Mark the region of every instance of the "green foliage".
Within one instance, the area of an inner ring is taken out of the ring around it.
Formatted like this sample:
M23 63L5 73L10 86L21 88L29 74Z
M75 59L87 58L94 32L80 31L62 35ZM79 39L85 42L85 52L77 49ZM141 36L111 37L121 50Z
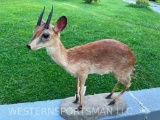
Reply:
M148 0L150 1L154 1L155 2L159 0Z
M149 0L136 0L136 4L135 7L142 8L147 8L149 5Z
M136 0L136 4L150 5L149 4L149 0Z
M160 0L155 1L158 3L160 3Z
M160 24L156 20L160 20L160 16L159 14L148 9L141 9L125 6L129 3L122 2L122 0L101 0L97 6L91 5L83 4L77 0L4 0L0 0L1 9L0 10L0 51L0 104L48 100L66 98L64 97L74 96L75 92L75 78L69 74L59 66L55 64L47 54L45 49L41 49L36 51L29 51L26 47L32 36L32 32L36 24L38 17L45 5L46 9L43 19L46 20L52 4L54 5L54 14L51 22L54 26L56 21L62 14L68 17L68 23L65 29L61 34L61 41L67 49L76 46L102 39L116 39L128 45L136 56L137 60L135 68L137 76L136 79L132 80L132 84L129 90L138 90L156 87L160 87L159 77L160 78L160 37ZM117 81L112 75L99 75L93 74L88 76L86 83L87 89L86 94L103 93L111 91ZM124 86L120 87L116 90L121 91Z
M93 1L96 2L101 1L99 0L83 0L87 3L92 3Z

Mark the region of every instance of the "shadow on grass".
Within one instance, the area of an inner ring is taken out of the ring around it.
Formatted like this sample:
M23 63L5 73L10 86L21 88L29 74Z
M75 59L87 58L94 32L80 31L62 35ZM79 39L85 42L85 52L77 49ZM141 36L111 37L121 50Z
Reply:
M144 4L130 4L126 6L128 7L139 8L143 8L150 9L149 6L150 5Z

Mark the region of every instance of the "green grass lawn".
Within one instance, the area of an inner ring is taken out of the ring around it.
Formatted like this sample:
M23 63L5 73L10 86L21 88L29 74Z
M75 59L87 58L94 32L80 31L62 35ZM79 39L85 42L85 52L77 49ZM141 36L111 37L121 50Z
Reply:
M137 78L132 80L132 84L129 90L138 90L148 88L160 87L160 14L156 13L149 9L129 7L128 4L120 0L101 0L101 2L97 4L86 4L81 0L14 0L14 1L8 0L0 0L0 52L0 104L4 104L44 100L64 98L75 95L75 79L63 70L62 68L55 64L47 54L45 48L37 51L29 51L26 46L32 36L32 32L36 24L38 17L44 6L47 6L44 17L45 21L53 3L54 6L54 14L51 23L54 24L59 17L63 15L67 16L68 20L68 24L65 30L61 34L61 40L65 47L68 48L94 41L107 38L112 39L116 39L128 45L135 54L137 58L136 68ZM110 92L117 80L111 75L89 75L86 83L87 89L86 94L103 93ZM124 86L120 86L116 91L121 91Z

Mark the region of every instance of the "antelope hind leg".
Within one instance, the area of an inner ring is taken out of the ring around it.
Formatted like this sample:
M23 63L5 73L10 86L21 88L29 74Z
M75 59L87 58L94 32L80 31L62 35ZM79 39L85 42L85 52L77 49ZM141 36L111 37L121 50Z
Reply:
M120 82L118 81L114 87L112 91L106 98L106 99L110 99L113 94L118 86L119 86Z
M121 93L113 100L107 105L111 105L115 104L115 103L122 95L128 88L129 87L125 87Z

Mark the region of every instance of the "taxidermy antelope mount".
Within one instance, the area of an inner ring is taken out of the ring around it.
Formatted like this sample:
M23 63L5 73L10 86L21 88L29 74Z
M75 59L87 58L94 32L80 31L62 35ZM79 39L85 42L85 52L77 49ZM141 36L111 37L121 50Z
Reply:
M124 84L124 88L122 92L113 100L108 104L111 105L115 103L130 86L130 75L135 72L134 71L134 67L136 59L134 55L130 49L124 44L118 41L114 40L106 39L93 42L83 45L74 47L67 50L65 48L61 42L60 39L60 33L66 26L67 22L67 18L64 16L60 17L57 21L54 27L52 24L51 26L50 21L52 16L53 10L53 5L50 13L46 22L42 20L43 14L44 14L45 6L39 17L37 24L33 33L33 36L27 47L32 50L36 50L45 47L47 50L47 52L52 59L59 65L67 71L67 72L76 77L76 99L73 103L78 103L80 99L80 104L78 108L78 110L82 110L83 98L82 100L83 95L82 95L84 87L85 82L88 76L88 74L94 74L92 73L101 74L105 74L112 73L118 81L112 91L106 98L107 99L111 98L111 97L120 83ZM78 89L80 85L80 90L78 93Z

